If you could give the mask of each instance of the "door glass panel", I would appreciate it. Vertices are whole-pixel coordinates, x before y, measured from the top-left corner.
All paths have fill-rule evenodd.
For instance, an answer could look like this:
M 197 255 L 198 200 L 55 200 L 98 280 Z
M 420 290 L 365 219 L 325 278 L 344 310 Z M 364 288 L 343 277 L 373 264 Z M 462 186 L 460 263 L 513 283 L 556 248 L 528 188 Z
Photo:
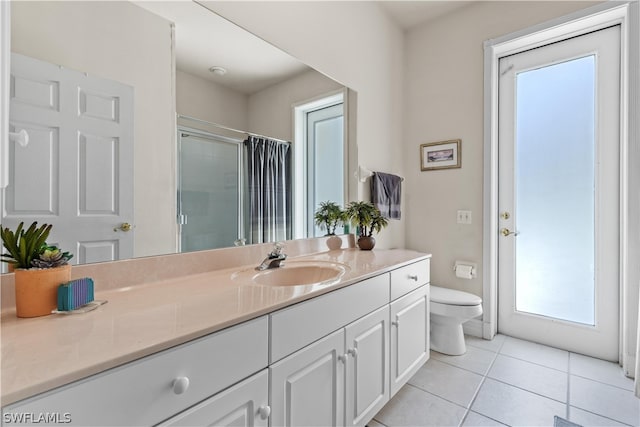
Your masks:
M 314 224 L 313 214 L 321 202 L 332 201 L 341 205 L 344 199 L 344 142 L 343 131 L 344 127 L 343 104 L 333 106 L 312 112 L 307 115 L 308 143 L 308 194 L 309 224 Z M 313 230 L 314 236 L 324 236 L 327 231 L 315 226 Z
M 181 251 L 185 252 L 226 247 L 232 246 L 239 235 L 239 159 L 240 153 L 238 144 L 198 137 L 184 136 L 181 138 L 180 155 L 180 211 L 186 218 L 186 224 L 181 225 Z
M 594 242 L 595 162 L 595 55 L 576 59 L 519 73 L 516 82 L 516 119 L 515 216 L 517 232 L 515 261 L 516 271 L 516 310 L 594 326 L 595 316 Z

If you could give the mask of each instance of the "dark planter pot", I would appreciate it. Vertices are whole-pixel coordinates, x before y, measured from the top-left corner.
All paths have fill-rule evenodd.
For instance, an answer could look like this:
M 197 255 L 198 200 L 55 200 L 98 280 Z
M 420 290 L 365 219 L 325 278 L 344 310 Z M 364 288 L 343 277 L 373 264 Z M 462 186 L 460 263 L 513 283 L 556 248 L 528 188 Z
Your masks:
M 374 237 L 370 236 L 362 236 L 358 239 L 357 244 L 358 242 L 358 247 L 362 250 L 372 250 L 374 247 L 376 242 Z

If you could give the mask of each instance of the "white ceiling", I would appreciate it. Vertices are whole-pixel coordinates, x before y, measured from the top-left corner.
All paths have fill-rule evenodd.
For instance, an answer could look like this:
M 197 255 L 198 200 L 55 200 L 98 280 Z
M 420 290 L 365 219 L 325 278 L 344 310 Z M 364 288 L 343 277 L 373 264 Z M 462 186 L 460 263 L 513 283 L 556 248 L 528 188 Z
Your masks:
M 162 1 L 133 0 L 135 4 L 174 23 L 175 27 L 176 62 L 177 69 L 215 82 L 245 94 L 251 94 L 311 69 L 299 61 L 277 48 L 207 9 L 194 1 Z M 402 29 L 408 29 L 414 26 L 439 17 L 472 3 L 472 1 L 435 1 L 425 0 L 403 1 L 388 0 L 376 2 Z M 223 66 L 228 72 L 223 76 L 216 75 L 208 71 L 211 66 Z
M 387 14 L 402 28 L 406 30 L 418 25 L 445 15 L 472 3 L 474 1 L 443 0 L 439 1 L 425 0 L 401 1 L 403 0 L 388 0 L 377 2 Z
M 133 1 L 137 5 L 170 21 L 175 24 L 176 65 L 179 70 L 219 83 L 241 93 L 251 94 L 310 69 L 306 65 L 279 49 L 196 3 L 191 1 L 143 1 Z M 223 66 L 228 72 L 223 76 L 215 75 L 207 70 L 213 66 Z

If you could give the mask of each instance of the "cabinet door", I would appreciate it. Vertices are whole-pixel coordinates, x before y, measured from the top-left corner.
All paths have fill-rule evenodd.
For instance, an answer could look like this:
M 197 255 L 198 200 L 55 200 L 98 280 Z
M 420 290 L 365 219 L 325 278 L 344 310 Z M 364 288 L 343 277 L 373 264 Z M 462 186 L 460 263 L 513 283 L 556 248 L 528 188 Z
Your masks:
M 302 426 L 339 426 L 344 424 L 344 330 L 342 329 L 300 350 L 270 367 L 271 380 L 270 393 L 272 411 L 271 416 L 271 426 L 289 426 L 293 427 Z
M 200 426 L 267 427 L 270 409 L 268 405 L 268 370 L 265 369 L 229 389 L 219 393 L 197 405 L 162 423 L 161 426 Z
M 389 307 L 388 305 L 354 322 L 346 327 L 346 391 L 345 426 L 365 426 L 389 399 L 389 384 L 388 380 L 389 360 Z
M 392 397 L 427 360 L 429 356 L 429 298 L 428 293 L 429 285 L 422 287 L 395 301 L 391 305 L 391 355 L 390 359 L 391 365 L 391 382 L 390 387 Z

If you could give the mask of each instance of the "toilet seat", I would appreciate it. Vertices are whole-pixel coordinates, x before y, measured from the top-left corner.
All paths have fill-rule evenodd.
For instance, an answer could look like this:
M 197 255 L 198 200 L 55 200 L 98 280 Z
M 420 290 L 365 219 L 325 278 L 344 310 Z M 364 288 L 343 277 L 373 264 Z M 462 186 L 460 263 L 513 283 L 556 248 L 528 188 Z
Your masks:
M 474 306 L 482 304 L 482 299 L 475 295 L 466 292 L 435 286 L 431 286 L 430 301 L 441 304 L 463 306 Z

